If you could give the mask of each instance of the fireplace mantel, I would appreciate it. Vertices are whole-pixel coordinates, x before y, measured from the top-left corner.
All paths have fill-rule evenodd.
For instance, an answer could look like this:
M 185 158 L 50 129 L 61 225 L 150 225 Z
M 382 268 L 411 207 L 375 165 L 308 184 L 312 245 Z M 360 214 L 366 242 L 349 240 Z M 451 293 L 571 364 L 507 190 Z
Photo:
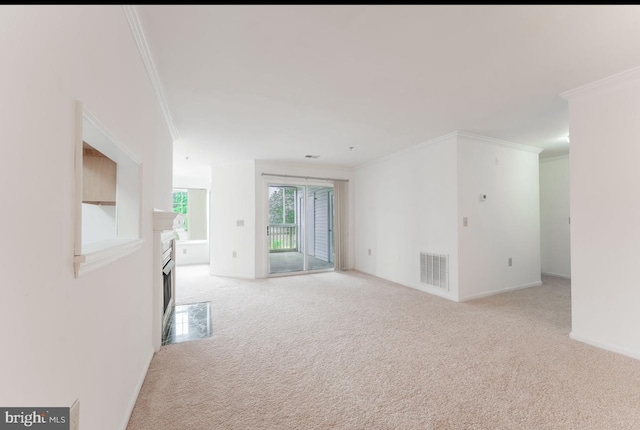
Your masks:
M 154 209 L 153 214 L 153 230 L 162 232 L 163 231 L 171 231 L 182 228 L 184 221 L 184 216 L 179 213 Z

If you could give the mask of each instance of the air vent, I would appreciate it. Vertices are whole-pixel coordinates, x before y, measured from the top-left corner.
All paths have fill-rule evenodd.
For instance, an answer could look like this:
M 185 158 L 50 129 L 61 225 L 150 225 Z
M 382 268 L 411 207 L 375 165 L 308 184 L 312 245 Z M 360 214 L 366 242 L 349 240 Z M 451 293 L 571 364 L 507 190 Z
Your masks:
M 315 159 L 321 157 L 318 155 L 305 155 L 305 158 L 311 158 Z
M 420 253 L 420 282 L 432 286 L 443 289 L 448 291 L 448 256 L 446 255 L 426 253 Z

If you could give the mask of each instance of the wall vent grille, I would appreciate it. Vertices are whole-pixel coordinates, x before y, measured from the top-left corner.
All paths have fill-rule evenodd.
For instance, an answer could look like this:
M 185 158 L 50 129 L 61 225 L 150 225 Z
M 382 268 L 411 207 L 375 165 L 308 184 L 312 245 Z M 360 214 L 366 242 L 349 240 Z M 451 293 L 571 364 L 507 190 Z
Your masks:
M 448 291 L 448 256 L 446 255 L 426 253 L 420 252 L 420 282 L 432 286 L 443 289 Z

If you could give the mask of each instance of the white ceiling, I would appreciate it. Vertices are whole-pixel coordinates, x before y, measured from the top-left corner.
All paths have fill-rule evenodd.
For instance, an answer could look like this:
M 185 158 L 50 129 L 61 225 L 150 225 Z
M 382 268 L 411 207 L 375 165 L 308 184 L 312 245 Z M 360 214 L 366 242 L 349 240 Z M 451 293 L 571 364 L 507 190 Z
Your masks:
M 150 6 L 137 7 L 174 124 L 181 138 L 175 144 L 175 174 L 194 173 L 198 165 L 244 159 L 264 159 L 341 166 L 354 166 L 456 130 L 461 130 L 543 148 L 542 158 L 568 152 L 568 106 L 559 93 L 640 65 L 640 5 L 561 6 L 545 5 L 515 6 L 461 5 L 371 6 L 237 6 L 224 5 Z M 321 155 L 317 160 L 304 159 L 305 154 Z

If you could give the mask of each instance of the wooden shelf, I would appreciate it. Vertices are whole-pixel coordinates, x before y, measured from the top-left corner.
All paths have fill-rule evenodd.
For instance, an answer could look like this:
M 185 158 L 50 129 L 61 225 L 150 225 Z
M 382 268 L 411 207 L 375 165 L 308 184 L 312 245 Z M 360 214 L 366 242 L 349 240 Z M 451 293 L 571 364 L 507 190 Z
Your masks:
M 117 164 L 109 158 L 90 146 L 85 142 L 83 142 L 83 203 L 103 205 L 116 205 L 116 200 Z

